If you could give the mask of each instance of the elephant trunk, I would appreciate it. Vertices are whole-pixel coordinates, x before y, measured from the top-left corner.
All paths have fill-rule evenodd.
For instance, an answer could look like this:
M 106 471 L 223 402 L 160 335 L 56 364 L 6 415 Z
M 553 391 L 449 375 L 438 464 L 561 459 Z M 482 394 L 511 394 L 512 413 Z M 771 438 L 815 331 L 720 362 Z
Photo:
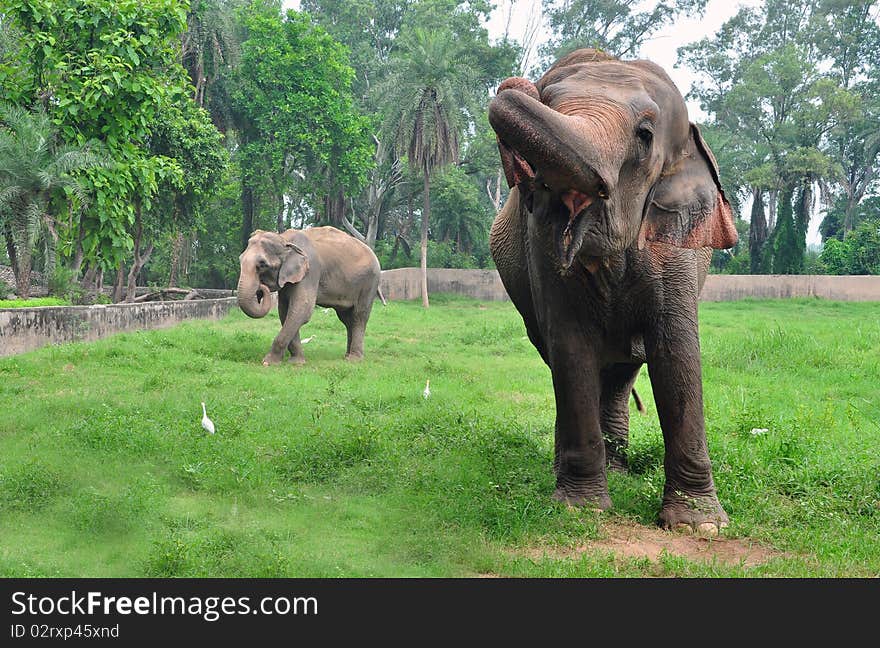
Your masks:
M 261 318 L 265 316 L 271 308 L 271 292 L 265 285 L 260 282 L 257 274 L 242 268 L 238 284 L 237 293 L 238 304 L 242 311 L 250 317 L 255 318 Z
M 506 152 L 525 159 L 531 168 L 529 175 L 539 173 L 543 182 L 558 190 L 572 189 L 587 196 L 606 198 L 612 189 L 611 182 L 616 175 L 613 158 L 607 142 L 598 141 L 589 122 L 582 118 L 563 114 L 543 104 L 529 93 L 513 88 L 500 91 L 489 105 L 489 121 L 498 136 L 503 158 Z M 509 185 L 515 183 L 508 173 Z

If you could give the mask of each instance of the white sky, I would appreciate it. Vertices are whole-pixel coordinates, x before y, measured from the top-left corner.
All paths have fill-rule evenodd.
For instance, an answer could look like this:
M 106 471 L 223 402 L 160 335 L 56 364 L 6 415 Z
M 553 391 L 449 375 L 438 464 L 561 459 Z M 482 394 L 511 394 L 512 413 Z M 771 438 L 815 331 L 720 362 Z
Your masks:
M 683 95 L 687 94 L 696 76 L 685 67 L 676 68 L 678 48 L 684 45 L 715 34 L 726 20 L 730 18 L 743 6 L 758 6 L 762 0 L 742 0 L 735 2 L 728 0 L 709 0 L 702 19 L 698 16 L 680 18 L 674 23 L 657 32 L 642 48 L 639 54 L 640 58 L 648 59 L 662 66 L 676 84 Z M 487 26 L 491 37 L 497 38 L 503 35 L 510 5 L 513 4 L 513 15 L 510 22 L 510 36 L 521 41 L 525 30 L 529 14 L 535 9 L 540 9 L 541 0 L 496 0 L 498 5 Z M 692 120 L 699 121 L 705 116 L 694 101 L 688 101 L 688 108 Z M 546 25 L 542 25 L 543 31 L 537 39 L 539 43 L 546 40 Z M 642 6 L 650 6 L 653 2 L 642 2 Z M 533 55 L 531 61 L 535 61 L 537 56 Z

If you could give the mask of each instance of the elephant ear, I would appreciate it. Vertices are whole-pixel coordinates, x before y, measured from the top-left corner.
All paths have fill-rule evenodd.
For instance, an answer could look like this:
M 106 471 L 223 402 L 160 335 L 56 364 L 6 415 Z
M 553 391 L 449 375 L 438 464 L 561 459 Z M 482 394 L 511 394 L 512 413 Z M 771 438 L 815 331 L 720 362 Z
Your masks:
M 288 241 L 285 245 L 287 252 L 279 271 L 278 280 L 279 287 L 283 287 L 287 283 L 295 284 L 301 281 L 305 276 L 309 268 L 309 263 L 308 256 L 298 245 Z
M 702 137 L 697 125 L 691 124 L 687 147 L 682 157 L 669 169 L 665 170 L 649 196 L 640 234 L 640 240 L 661 242 L 684 248 L 711 247 L 717 249 L 726 249 L 734 246 L 738 239 L 733 213 L 721 187 L 718 169 L 714 156 Z

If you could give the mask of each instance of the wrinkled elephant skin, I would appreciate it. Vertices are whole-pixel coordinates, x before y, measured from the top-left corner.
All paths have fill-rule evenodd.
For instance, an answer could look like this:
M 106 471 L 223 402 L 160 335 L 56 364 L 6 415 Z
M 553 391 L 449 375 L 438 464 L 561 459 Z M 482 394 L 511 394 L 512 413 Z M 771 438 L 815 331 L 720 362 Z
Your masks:
M 594 50 L 578 50 L 558 61 L 535 85 L 522 77 L 504 80 L 489 107 L 489 120 L 497 135 L 501 160 L 512 193 L 494 221 L 490 239 L 491 252 L 506 289 L 524 321 L 530 339 L 551 371 L 556 404 L 555 448 L 556 498 L 574 505 L 610 508 L 606 469 L 627 470 L 629 395 L 642 364 L 647 364 L 665 444 L 665 487 L 659 522 L 664 528 L 685 528 L 710 536 L 729 522 L 716 494 L 707 447 L 703 409 L 697 302 L 713 249 L 731 248 L 737 239 L 732 212 L 721 187 L 716 161 L 696 126 L 690 123 L 682 96 L 662 69 L 647 61 L 620 61 Z

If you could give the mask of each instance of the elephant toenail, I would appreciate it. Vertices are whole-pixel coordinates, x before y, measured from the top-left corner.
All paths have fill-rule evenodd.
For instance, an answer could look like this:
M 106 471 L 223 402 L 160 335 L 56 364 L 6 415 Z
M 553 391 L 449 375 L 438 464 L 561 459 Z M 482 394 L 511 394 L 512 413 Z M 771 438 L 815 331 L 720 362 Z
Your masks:
M 708 538 L 716 537 L 719 533 L 718 527 L 715 523 L 711 522 L 704 522 L 698 525 L 697 531 L 697 535 L 701 537 Z
M 694 531 L 692 526 L 686 523 L 679 523 L 675 525 L 674 530 L 681 533 L 688 535 L 693 535 Z

